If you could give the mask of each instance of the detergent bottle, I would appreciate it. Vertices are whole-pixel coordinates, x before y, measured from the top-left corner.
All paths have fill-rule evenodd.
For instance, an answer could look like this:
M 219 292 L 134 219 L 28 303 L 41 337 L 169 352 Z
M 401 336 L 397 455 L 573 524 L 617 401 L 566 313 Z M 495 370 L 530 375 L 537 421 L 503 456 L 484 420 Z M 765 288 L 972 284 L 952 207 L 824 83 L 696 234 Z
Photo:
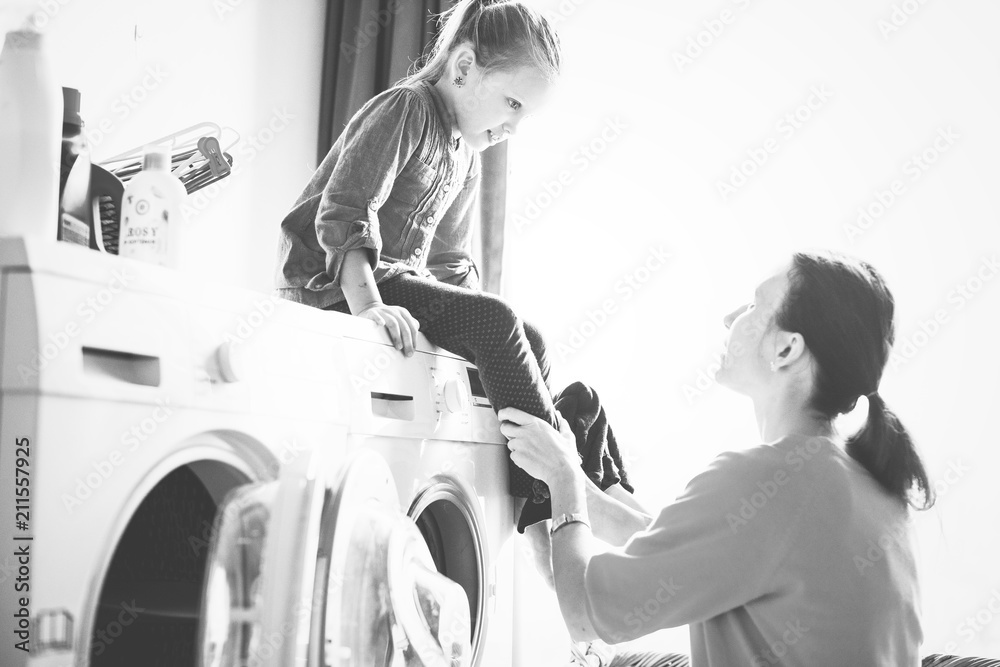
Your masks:
M 63 107 L 61 88 L 57 83 L 46 49 L 44 36 L 34 25 L 28 12 L 23 10 L 20 16 L 21 27 L 7 32 L 0 57 L 0 237 L 15 236 L 55 240 L 57 230 Z
M 178 268 L 180 255 L 180 238 L 182 223 L 182 205 L 186 196 L 186 190 L 181 181 L 170 172 L 171 158 L 169 150 L 159 145 L 145 148 L 142 170 L 128 182 L 123 194 L 118 255 L 137 259 L 172 268 Z

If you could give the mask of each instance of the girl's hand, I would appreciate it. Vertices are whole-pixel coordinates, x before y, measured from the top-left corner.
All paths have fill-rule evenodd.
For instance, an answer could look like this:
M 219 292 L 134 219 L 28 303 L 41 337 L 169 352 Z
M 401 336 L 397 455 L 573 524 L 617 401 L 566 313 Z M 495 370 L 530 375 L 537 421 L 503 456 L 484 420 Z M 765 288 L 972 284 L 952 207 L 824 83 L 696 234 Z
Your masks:
M 419 328 L 419 322 L 404 307 L 386 305 L 382 303 L 374 303 L 359 311 L 356 315 L 370 320 L 381 326 L 385 326 L 396 349 L 402 350 L 406 357 L 412 356 Z
M 516 408 L 505 408 L 499 411 L 498 416 L 501 421 L 501 432 L 507 438 L 512 461 L 530 475 L 550 485 L 559 480 L 575 474 L 580 462 L 575 443 L 575 439 L 567 422 L 560 417 L 560 432 L 556 431 L 546 422 Z

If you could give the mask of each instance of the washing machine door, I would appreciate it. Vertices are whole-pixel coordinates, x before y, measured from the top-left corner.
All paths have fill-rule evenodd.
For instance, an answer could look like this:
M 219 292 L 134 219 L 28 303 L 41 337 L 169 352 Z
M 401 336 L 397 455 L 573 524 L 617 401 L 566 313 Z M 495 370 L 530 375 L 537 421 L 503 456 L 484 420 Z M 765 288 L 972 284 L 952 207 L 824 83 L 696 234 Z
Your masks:
M 460 667 L 471 663 L 470 624 L 467 599 L 462 587 L 439 574 L 416 525 L 401 512 L 389 467 L 379 455 L 363 450 L 342 465 L 325 447 L 284 468 L 277 481 L 244 486 L 231 492 L 216 518 L 204 592 L 198 662 L 206 667 L 285 666 L 321 667 L 390 666 Z

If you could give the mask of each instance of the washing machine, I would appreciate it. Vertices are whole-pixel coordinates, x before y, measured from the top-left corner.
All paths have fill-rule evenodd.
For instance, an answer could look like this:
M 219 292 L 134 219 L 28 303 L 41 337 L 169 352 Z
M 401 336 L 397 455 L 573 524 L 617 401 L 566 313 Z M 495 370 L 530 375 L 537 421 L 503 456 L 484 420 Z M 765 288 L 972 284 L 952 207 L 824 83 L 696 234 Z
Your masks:
M 510 649 L 510 571 L 507 540 L 514 525 L 498 428 L 467 363 L 421 342 L 419 353 L 405 361 L 368 322 L 277 300 L 267 295 L 203 282 L 176 272 L 63 244 L 0 238 L 0 490 L 7 508 L 0 525 L 1 664 L 6 666 L 151 665 L 303 665 L 502 664 Z
M 390 466 L 402 507 L 419 528 L 439 572 L 461 585 L 468 599 L 473 663 L 479 667 L 509 667 L 513 664 L 514 572 L 514 500 L 508 493 L 508 451 L 495 414 L 484 391 L 478 369 L 460 357 L 428 344 L 421 335 L 411 358 L 395 350 L 381 328 L 360 326 L 344 331 L 342 342 L 347 361 L 348 379 L 354 390 L 347 444 L 348 452 L 370 451 L 378 453 Z

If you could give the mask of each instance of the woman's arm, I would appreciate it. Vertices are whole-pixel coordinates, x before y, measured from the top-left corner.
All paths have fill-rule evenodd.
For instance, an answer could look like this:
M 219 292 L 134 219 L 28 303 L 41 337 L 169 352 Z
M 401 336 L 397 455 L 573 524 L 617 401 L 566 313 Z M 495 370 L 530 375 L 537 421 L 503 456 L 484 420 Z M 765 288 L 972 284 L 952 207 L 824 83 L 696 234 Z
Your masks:
M 590 528 L 581 523 L 570 523 L 564 525 L 551 535 L 553 569 L 556 593 L 564 621 L 574 642 L 591 641 L 598 638 L 587 614 L 585 577 L 588 561 L 597 551 Z M 587 501 L 586 479 L 581 470 L 573 469 L 561 477 L 549 481 L 553 513 L 553 517 L 557 519 L 565 514 L 586 513 Z M 604 495 L 598 489 L 597 494 Z
M 645 529 L 652 522 L 652 517 L 639 509 L 627 505 L 621 497 L 626 496 L 635 506 L 639 507 L 626 491 L 617 484 L 602 492 L 590 478 L 586 478 L 586 504 L 595 537 L 613 546 L 622 546 L 634 534 Z
M 557 432 L 546 422 L 514 408 L 504 408 L 497 414 L 501 420 L 501 431 L 507 437 L 512 461 L 533 476 L 546 481 L 550 488 L 553 522 L 566 514 L 588 515 L 588 480 L 578 465 L 579 461 L 574 441 Z M 552 560 L 555 587 L 562 615 L 574 642 L 588 641 L 598 638 L 589 620 L 586 604 L 585 574 L 589 560 L 597 550 L 590 528 L 581 523 L 574 522 L 563 525 L 551 534 Z M 598 503 L 598 523 L 603 524 L 625 508 L 609 504 L 593 496 Z M 595 486 L 596 495 L 605 496 Z
M 616 484 L 602 492 L 588 477 L 586 483 L 586 505 L 595 537 L 608 544 L 615 546 L 621 546 L 635 533 L 645 529 L 653 519 L 643 511 L 626 506 L 623 500 L 619 501 L 617 497 L 626 497 L 638 508 L 638 503 L 631 499 L 631 495 Z M 551 589 L 555 589 L 552 559 L 552 546 L 548 531 L 551 521 L 547 521 L 527 526 L 524 533 L 531 548 L 537 570 Z M 521 499 L 515 509 L 515 517 L 521 512 L 525 499 Z

